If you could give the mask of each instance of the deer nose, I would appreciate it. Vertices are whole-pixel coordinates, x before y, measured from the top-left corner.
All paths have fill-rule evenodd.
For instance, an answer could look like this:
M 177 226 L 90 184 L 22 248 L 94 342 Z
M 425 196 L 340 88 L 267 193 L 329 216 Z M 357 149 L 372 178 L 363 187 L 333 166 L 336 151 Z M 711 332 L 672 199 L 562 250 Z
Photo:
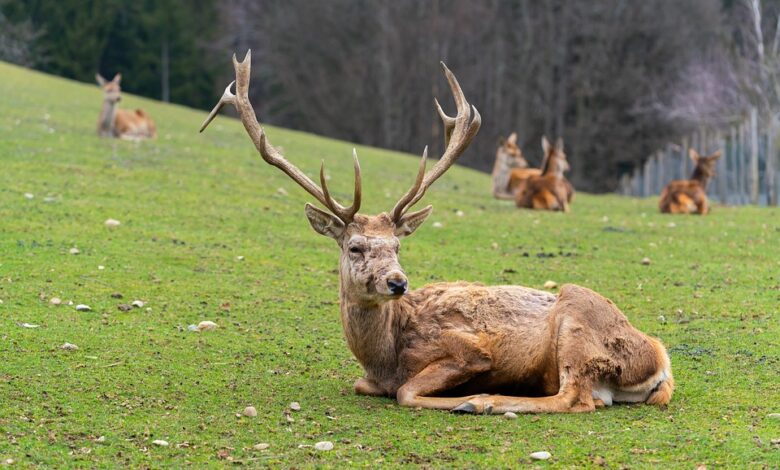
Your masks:
M 388 279 L 387 284 L 389 289 L 393 295 L 401 295 L 405 294 L 407 290 L 408 284 L 407 280 L 403 279 Z

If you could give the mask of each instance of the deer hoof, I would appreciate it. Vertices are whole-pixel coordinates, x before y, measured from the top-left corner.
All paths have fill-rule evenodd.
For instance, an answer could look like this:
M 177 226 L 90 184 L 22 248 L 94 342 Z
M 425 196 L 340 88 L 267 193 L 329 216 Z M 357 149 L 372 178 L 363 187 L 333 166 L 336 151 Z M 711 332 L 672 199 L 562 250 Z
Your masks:
M 453 413 L 470 413 L 472 414 L 477 412 L 477 409 L 475 405 L 470 402 L 467 401 L 459 405 L 451 410 Z

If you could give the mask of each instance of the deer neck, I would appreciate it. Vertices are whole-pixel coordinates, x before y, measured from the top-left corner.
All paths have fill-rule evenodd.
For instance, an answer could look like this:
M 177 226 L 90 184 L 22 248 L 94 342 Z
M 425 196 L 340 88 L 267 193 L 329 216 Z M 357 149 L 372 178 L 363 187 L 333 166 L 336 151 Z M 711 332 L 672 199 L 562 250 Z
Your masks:
M 707 188 L 710 178 L 710 177 L 703 172 L 698 166 L 693 171 L 690 180 L 699 182 L 701 186 L 705 189 Z
M 346 340 L 350 349 L 361 364 L 366 372 L 367 377 L 377 382 L 384 382 L 396 373 L 398 361 L 398 350 L 397 343 L 400 337 L 400 327 L 407 303 L 405 298 L 378 303 L 367 301 L 351 294 L 342 280 L 340 292 L 340 304 L 342 324 Z
M 98 127 L 100 135 L 113 135 L 114 129 L 114 124 L 117 107 L 116 102 L 112 102 L 106 98 L 103 103 L 99 117 Z
M 562 166 L 559 161 L 558 157 L 554 156 L 549 156 L 546 161 L 546 164 L 542 170 L 542 175 L 546 176 L 551 174 L 557 178 L 563 178 L 563 170 Z

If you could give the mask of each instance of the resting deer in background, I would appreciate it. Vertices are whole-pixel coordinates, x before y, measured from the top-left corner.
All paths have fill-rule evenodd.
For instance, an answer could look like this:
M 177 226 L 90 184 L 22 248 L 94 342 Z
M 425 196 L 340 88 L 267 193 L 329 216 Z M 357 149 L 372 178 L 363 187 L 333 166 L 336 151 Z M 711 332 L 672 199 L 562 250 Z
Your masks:
M 523 208 L 527 208 L 568 212 L 570 203 L 573 199 L 574 189 L 570 182 L 565 178 L 564 174 L 570 168 L 564 152 L 562 139 L 558 138 L 554 147 L 545 136 L 541 140 L 544 156 L 540 175 L 533 175 L 517 183 L 515 196 L 516 206 Z
M 532 175 L 541 173 L 539 169 L 528 168 L 528 164 L 517 144 L 517 135 L 514 131 L 506 140 L 501 139 L 497 151 L 492 176 L 494 197 L 498 199 L 514 199 L 515 192 L 512 186 L 510 177 L 519 178 L 522 174 L 526 178 Z
M 710 179 L 716 175 L 715 169 L 717 161 L 721 156 L 721 152 L 717 151 L 707 157 L 702 157 L 695 149 L 691 148 L 688 153 L 695 165 L 693 172 L 689 180 L 674 180 L 665 187 L 660 197 L 659 208 L 662 213 L 683 214 L 696 214 L 703 215 L 709 212 L 708 200 L 706 192 Z
M 669 402 L 673 389 L 670 361 L 662 344 L 634 328 L 612 302 L 587 288 L 564 285 L 559 296 L 520 286 L 489 286 L 463 282 L 432 284 L 410 292 L 407 277 L 399 262 L 399 239 L 410 235 L 430 216 L 432 206 L 408 212 L 424 195 L 429 187 L 452 166 L 476 135 L 482 122 L 478 111 L 468 103 L 454 75 L 442 64 L 458 110 L 455 117 L 449 116 L 435 103 L 445 128 L 445 153 L 426 174 L 427 147 L 423 153 L 415 182 L 390 211 L 371 216 L 359 214 L 362 196 L 361 171 L 353 150 L 355 179 L 353 203 L 347 208 L 334 200 L 328 190 L 323 163 L 319 186 L 272 146 L 256 117 L 248 97 L 251 57 L 250 51 L 241 63 L 233 56 L 236 77 L 202 125 L 202 132 L 226 103 L 235 106 L 246 131 L 263 159 L 286 174 L 325 207 L 328 211 L 306 204 L 305 213 L 314 231 L 335 240 L 341 251 L 339 267 L 341 319 L 346 341 L 366 374 L 353 384 L 357 394 L 395 397 L 400 405 L 474 413 L 535 412 L 583 412 L 616 402 L 642 402 L 661 405 Z
M 96 81 L 104 92 L 104 99 L 98 121 L 97 128 L 99 136 L 115 137 L 132 140 L 136 139 L 153 138 L 157 135 L 154 121 L 141 109 L 131 110 L 118 109 L 117 105 L 121 98 L 121 74 L 116 74 L 112 80 L 108 81 L 99 74 L 96 74 Z

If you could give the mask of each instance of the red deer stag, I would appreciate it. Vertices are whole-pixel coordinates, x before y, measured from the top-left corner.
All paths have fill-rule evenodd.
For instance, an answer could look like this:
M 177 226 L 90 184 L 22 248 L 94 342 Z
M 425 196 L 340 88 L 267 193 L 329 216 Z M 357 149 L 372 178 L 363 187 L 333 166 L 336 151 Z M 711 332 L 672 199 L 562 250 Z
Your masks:
M 110 82 L 96 73 L 96 81 L 104 92 L 104 99 L 98 121 L 97 130 L 99 136 L 116 137 L 130 140 L 152 138 L 156 137 L 156 129 L 153 120 L 142 109 L 130 110 L 118 109 L 117 105 L 121 98 L 121 74 L 117 74 Z
M 716 161 L 721 157 L 721 152 L 717 151 L 709 156 L 703 158 L 695 149 L 691 148 L 688 153 L 695 165 L 693 172 L 689 180 L 674 180 L 667 185 L 662 192 L 659 203 L 659 208 L 662 213 L 683 214 L 696 214 L 703 215 L 709 212 L 708 198 L 706 192 L 710 179 L 715 176 Z
M 517 144 L 517 134 L 513 132 L 506 140 L 501 139 L 497 151 L 492 175 L 493 185 L 493 194 L 495 198 L 509 200 L 514 199 L 515 192 L 512 183 L 513 179 L 522 178 L 527 178 L 535 174 L 537 175 L 541 173 L 539 169 L 528 168 L 528 164 Z
M 514 183 L 516 187 L 515 198 L 517 207 L 568 212 L 574 193 L 574 189 L 570 182 L 565 178 L 564 174 L 570 168 L 563 149 L 563 143 L 561 139 L 557 140 L 555 146 L 551 145 L 547 138 L 543 136 L 542 141 L 544 156 L 540 175 L 533 175 L 515 183 L 510 178 L 510 185 Z
M 427 148 L 423 153 L 415 182 L 389 212 L 371 216 L 359 214 L 362 194 L 360 166 L 354 154 L 355 185 L 353 202 L 348 208 L 335 201 L 327 188 L 324 167 L 320 171 L 320 187 L 272 146 L 256 117 L 248 97 L 251 57 L 249 51 L 241 63 L 234 56 L 235 94 L 231 93 L 232 82 L 203 124 L 201 132 L 225 104 L 234 105 L 249 136 L 263 159 L 289 176 L 328 210 L 324 211 L 307 203 L 304 210 L 314 231 L 334 239 L 340 248 L 340 310 L 346 341 L 366 373 L 353 384 L 357 394 L 395 397 L 402 406 L 430 408 L 474 413 L 537 412 L 583 412 L 616 402 L 642 402 L 661 405 L 669 402 L 674 388 L 669 359 L 662 344 L 634 328 L 611 301 L 586 288 L 565 284 L 559 296 L 520 286 L 489 287 L 474 283 L 437 283 L 409 292 L 407 277 L 398 261 L 399 238 L 411 235 L 431 213 L 433 207 L 408 212 L 465 150 L 479 130 L 481 119 L 476 109 L 468 103 L 454 75 L 442 64 L 458 110 L 455 117 L 446 115 L 436 101 L 445 129 L 445 151 L 430 171 L 426 173 Z

